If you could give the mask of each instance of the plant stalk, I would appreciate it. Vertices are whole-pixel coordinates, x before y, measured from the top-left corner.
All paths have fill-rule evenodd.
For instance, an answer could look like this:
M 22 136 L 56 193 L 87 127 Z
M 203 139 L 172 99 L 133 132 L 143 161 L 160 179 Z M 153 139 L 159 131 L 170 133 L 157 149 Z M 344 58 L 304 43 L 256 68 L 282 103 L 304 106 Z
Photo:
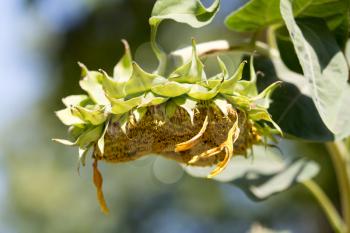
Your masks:
M 336 175 L 338 182 L 339 190 L 341 201 L 343 217 L 347 227 L 346 233 L 350 233 L 350 177 L 348 169 L 349 156 L 349 152 L 348 152 L 346 147 L 342 141 L 332 142 L 326 143 L 327 149 L 332 159 Z
M 319 186 L 319 185 L 312 180 L 309 180 L 302 183 L 313 195 L 318 202 L 320 206 L 323 210 L 333 229 L 336 233 L 346 233 L 347 228 L 341 217 L 332 203 L 324 192 Z

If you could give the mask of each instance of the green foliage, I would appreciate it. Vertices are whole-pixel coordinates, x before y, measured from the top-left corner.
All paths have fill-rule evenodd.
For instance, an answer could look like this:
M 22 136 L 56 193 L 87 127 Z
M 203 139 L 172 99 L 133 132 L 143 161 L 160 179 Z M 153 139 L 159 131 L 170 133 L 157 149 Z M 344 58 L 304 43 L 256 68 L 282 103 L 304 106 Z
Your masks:
M 227 27 L 233 30 L 244 32 L 245 31 L 253 31 L 260 30 L 270 25 L 283 23 L 283 12 L 280 11 L 280 0 L 272 0 L 266 1 L 256 0 L 252 0 L 239 9 L 231 13 L 226 19 L 225 23 Z M 291 2 L 293 11 L 292 15 L 296 18 L 305 18 L 312 17 L 321 18 L 327 22 L 327 26 L 331 29 L 338 27 L 347 16 L 346 15 L 349 8 L 349 2 L 345 0 L 334 1 L 332 0 L 295 0 Z
M 218 12 L 220 0 L 215 0 L 212 5 L 208 8 L 204 7 L 199 0 L 158 0 L 155 4 L 153 9 L 151 18 L 149 20 L 151 26 L 158 25 L 162 20 L 167 19 L 171 19 L 181 23 L 185 23 L 191 26 L 196 28 L 204 26 L 211 22 L 216 13 Z
M 301 21 L 297 24 L 293 17 L 291 1 L 287 0 L 281 0 L 281 12 L 292 40 L 305 77 L 310 82 L 309 87 L 311 90 L 311 95 L 321 117 L 329 129 L 334 133 L 337 138 L 343 138 L 350 134 L 350 130 L 349 117 L 350 113 L 347 107 L 350 100 L 350 87 L 347 83 L 348 69 L 345 58 L 328 29 L 326 25 L 319 21 L 309 21 L 305 20 Z
M 253 147 L 254 155 L 253 160 L 240 157 L 233 158 L 226 171 L 214 178 L 223 182 L 228 182 L 237 186 L 254 200 L 260 201 L 285 190 L 296 184 L 310 179 L 317 175 L 319 168 L 318 164 L 306 158 L 291 156 L 294 159 L 283 159 L 278 150 L 274 148 L 265 148 L 261 146 Z M 186 169 L 191 175 L 201 177 L 205 176 L 208 170 L 204 168 L 195 168 L 187 167 Z M 301 147 L 296 150 L 301 151 Z

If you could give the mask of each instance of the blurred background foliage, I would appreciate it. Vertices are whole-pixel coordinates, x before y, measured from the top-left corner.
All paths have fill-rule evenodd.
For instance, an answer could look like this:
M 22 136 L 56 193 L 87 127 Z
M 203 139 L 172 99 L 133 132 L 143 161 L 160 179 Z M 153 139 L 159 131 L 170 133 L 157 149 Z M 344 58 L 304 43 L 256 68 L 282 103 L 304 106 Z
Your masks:
M 70 232 L 201 232 L 265 232 L 257 224 L 279 231 L 287 229 L 293 232 L 331 232 L 324 215 L 313 198 L 300 184 L 289 191 L 272 197 L 264 202 L 251 202 L 239 188 L 211 180 L 195 178 L 184 173 L 176 163 L 150 157 L 132 163 L 113 165 L 100 163 L 105 182 L 104 188 L 111 212 L 107 217 L 100 213 L 91 177 L 90 160 L 87 168 L 83 168 L 79 177 L 76 171 L 76 150 L 52 143 L 50 139 L 65 135 L 65 128 L 52 112 L 63 107 L 60 100 L 64 96 L 81 93 L 78 83 L 81 73 L 76 61 L 81 61 L 91 69 L 102 68 L 110 73 L 123 51 L 121 39 L 127 39 L 136 60 L 149 71 L 156 66 L 156 60 L 150 51 L 148 18 L 154 5 L 154 0 L 5 0 L 0 18 L 0 66 L 2 73 L 0 89 L 1 96 L 0 135 L 0 233 L 45 232 L 59 233 Z M 197 30 L 168 21 L 160 26 L 159 40 L 167 52 L 190 44 L 191 36 L 199 42 L 223 38 L 233 41 L 244 40 L 244 34 L 236 34 L 227 30 L 222 23 L 225 16 L 234 9 L 247 1 L 243 0 L 236 1 L 223 0 L 220 13 L 210 26 Z M 295 142 L 286 147 L 280 146 L 283 152 L 307 156 L 321 165 L 321 172 L 316 179 L 335 203 L 339 203 L 335 180 L 330 161 L 322 144 Z M 270 75 L 267 62 L 256 60 L 256 69 L 264 72 L 266 77 Z M 223 57 L 231 62 L 233 71 L 242 55 L 233 53 L 231 57 Z M 214 72 L 217 67 L 211 67 L 210 60 L 205 63 Z M 204 1 L 205 6 L 212 1 Z M 262 83 L 267 81 L 261 76 Z

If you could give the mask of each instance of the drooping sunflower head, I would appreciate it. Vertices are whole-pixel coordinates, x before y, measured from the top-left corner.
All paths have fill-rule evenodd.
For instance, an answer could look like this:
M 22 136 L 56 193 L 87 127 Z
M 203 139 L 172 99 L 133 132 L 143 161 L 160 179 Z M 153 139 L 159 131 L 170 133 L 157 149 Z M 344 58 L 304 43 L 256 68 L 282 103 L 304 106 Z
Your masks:
M 269 106 L 271 93 L 278 86 L 279 82 L 274 83 L 258 94 L 256 86 L 256 77 L 251 58 L 250 67 L 250 80 L 242 80 L 243 69 L 246 62 L 242 62 L 234 74 L 230 76 L 224 63 L 218 56 L 217 60 L 222 72 L 212 77 L 207 77 L 202 63 L 196 51 L 196 44 L 192 42 L 192 55 L 190 59 L 165 77 L 156 73 L 148 73 L 133 61 L 127 44 L 124 40 L 125 53 L 114 69 L 112 78 L 103 70 L 91 71 L 81 64 L 83 78 L 80 82 L 80 86 L 88 94 L 68 96 L 62 100 L 66 108 L 56 112 L 60 120 L 69 127 L 69 133 L 73 140 L 54 139 L 66 145 L 77 146 L 79 150 L 79 160 L 84 166 L 86 156 L 90 148 L 93 148 L 95 179 L 96 186 L 100 188 L 102 179 L 97 169 L 97 161 L 102 160 L 109 162 L 125 162 L 134 160 L 148 154 L 157 154 L 188 165 L 197 166 L 205 166 L 216 165 L 216 167 L 207 177 L 213 177 L 222 171 L 233 156 L 240 155 L 247 156 L 253 144 L 267 143 L 268 138 L 273 139 L 275 134 L 281 132 L 278 126 L 272 119 L 267 110 Z M 99 198 L 104 201 L 101 192 Z

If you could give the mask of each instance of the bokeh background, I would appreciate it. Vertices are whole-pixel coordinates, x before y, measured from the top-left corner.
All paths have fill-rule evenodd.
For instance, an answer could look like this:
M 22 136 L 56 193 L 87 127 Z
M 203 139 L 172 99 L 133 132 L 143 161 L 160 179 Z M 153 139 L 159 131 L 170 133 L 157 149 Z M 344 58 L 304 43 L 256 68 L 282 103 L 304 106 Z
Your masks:
M 243 192 L 234 186 L 205 179 L 195 178 L 187 174 L 174 162 L 148 157 L 132 163 L 116 165 L 99 164 L 104 177 L 104 190 L 111 212 L 108 217 L 100 213 L 91 176 L 91 160 L 78 176 L 76 171 L 77 150 L 53 143 L 50 138 L 65 137 L 66 129 L 54 115 L 54 111 L 63 108 L 61 98 L 68 95 L 81 93 L 79 86 L 80 70 L 76 61 L 81 61 L 91 69 L 103 69 L 110 73 L 123 52 L 121 39 L 127 39 L 136 60 L 148 71 L 155 67 L 156 61 L 150 50 L 148 18 L 155 0 L 2 0 L 2 10 L 0 16 L 0 98 L 0 233 L 29 233 L 48 232 L 52 233 L 89 232 L 152 232 L 157 233 L 264 232 L 259 225 L 281 232 L 332 232 L 321 210 L 311 195 L 300 185 L 260 203 L 250 201 Z M 166 22 L 160 27 L 159 40 L 167 52 L 190 44 L 191 37 L 195 37 L 198 42 L 224 38 L 234 41 L 244 40 L 244 35 L 239 35 L 227 30 L 222 23 L 225 16 L 246 1 L 242 0 L 233 1 L 223 0 L 221 9 L 213 24 L 202 29 L 195 29 L 172 22 Z M 310 157 L 321 165 L 321 172 L 316 179 L 335 203 L 339 203 L 336 184 L 330 161 L 321 144 L 295 143 L 292 147 L 293 153 Z M 211 1 L 202 1 L 207 7 Z M 231 69 L 238 63 L 233 61 Z

